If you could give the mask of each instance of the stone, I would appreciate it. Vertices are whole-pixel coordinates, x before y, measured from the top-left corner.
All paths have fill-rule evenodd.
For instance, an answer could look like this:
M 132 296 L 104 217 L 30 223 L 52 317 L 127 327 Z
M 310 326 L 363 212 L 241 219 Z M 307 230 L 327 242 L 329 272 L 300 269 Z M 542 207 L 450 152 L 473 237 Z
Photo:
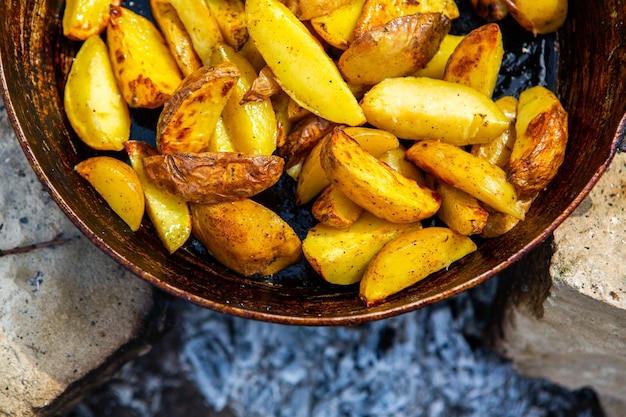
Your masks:
M 10 126 L 5 108 L 0 101 L 0 260 L 0 395 L 0 415 L 17 417 L 54 415 L 70 406 L 82 393 L 109 376 L 125 362 L 150 348 L 167 327 L 164 304 L 150 284 L 133 275 L 102 252 L 79 232 L 48 195 L 29 165 Z
M 564 223 L 554 231 L 553 236 L 520 261 L 504 272 L 499 321 L 494 329 L 492 343 L 496 351 L 511 359 L 515 367 L 524 375 L 545 378 L 572 389 L 591 386 L 598 394 L 608 417 L 626 417 L 626 277 L 626 154 L 618 153 L 606 172 L 587 197 Z

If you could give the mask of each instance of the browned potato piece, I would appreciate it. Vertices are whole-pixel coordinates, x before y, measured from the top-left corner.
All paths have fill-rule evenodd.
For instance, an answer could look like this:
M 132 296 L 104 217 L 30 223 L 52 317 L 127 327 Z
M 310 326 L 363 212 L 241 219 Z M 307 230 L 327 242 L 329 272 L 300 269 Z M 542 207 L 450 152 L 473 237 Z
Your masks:
M 169 0 L 150 0 L 150 6 L 152 14 L 164 37 L 175 60 L 183 75 L 186 76 L 199 69 L 203 64 L 194 49 L 191 39 L 177 13 Z
M 85 40 L 92 35 L 97 35 L 103 32 L 107 26 L 110 15 L 110 5 L 120 6 L 122 0 L 66 0 L 62 21 L 63 30 L 63 34 L 70 39 L 75 40 Z
M 481 205 L 479 201 L 465 192 L 446 183 L 438 181 L 435 187 L 435 191 L 442 197 L 442 203 L 437 215 L 447 226 L 458 233 L 466 236 L 480 234 L 486 225 L 489 214 Z
M 508 14 L 508 7 L 505 0 L 470 0 L 470 3 L 474 10 L 476 14 L 485 20 L 489 22 L 494 22 L 499 21 L 505 18 Z
M 403 176 L 393 169 L 370 154 L 340 128 L 336 128 L 330 138 L 324 142 L 320 155 L 321 163 L 328 180 L 342 191 L 353 201 L 376 216 L 395 223 L 413 223 L 432 216 L 436 213 L 440 205 L 440 197 L 433 191 Z
M 362 9 L 361 16 L 358 21 L 355 28 L 355 38 L 359 37 L 376 27 L 384 25 L 393 19 L 418 13 L 441 13 L 451 20 L 458 18 L 460 14 L 457 6 L 455 0 L 425 0 L 417 1 L 395 0 L 367 0 Z
M 509 175 L 509 180 L 516 186 L 521 197 L 533 196 L 547 186 L 556 174 L 564 159 L 566 146 L 568 138 L 568 116 L 558 99 L 550 90 L 541 86 L 536 86 L 523 91 L 519 98 L 516 126 L 516 138 L 511 155 Z
M 298 261 L 302 257 L 301 241 L 291 227 L 275 213 L 269 209 L 249 199 L 213 204 L 191 204 L 193 223 L 192 233 L 218 261 L 234 271 L 246 276 L 260 275 L 264 276 L 273 274 Z
M 504 51 L 502 35 L 499 25 L 495 23 L 489 23 L 473 30 L 463 38 L 449 58 L 442 78 L 447 81 L 465 85 L 474 88 L 487 96 L 492 97 L 500 71 Z
M 126 8 L 112 6 L 108 28 L 106 32 L 110 58 L 116 79 L 124 98 L 131 107 L 152 108 L 158 108 L 168 99 L 172 96 L 182 79 L 177 63 L 172 56 L 162 35 L 153 23 L 146 18 Z
M 302 161 L 315 145 L 333 129 L 337 125 L 313 114 L 310 114 L 294 125 L 287 137 L 284 145 L 279 150 L 280 155 L 287 158 L 286 166 L 289 168 Z
M 249 38 L 247 30 L 244 4 L 243 0 L 205 0 L 217 22 L 219 28 L 226 43 L 237 51 L 240 50 Z
M 267 65 L 260 70 L 258 75 L 254 80 L 249 90 L 243 95 L 242 104 L 251 101 L 259 102 L 272 97 L 278 94 L 282 91 L 275 79 L 271 70 Z
M 534 0 L 505 0 L 511 15 L 522 27 L 534 34 L 544 34 L 556 31 L 564 22 L 567 15 L 568 7 L 568 0 L 544 0 L 540 1 Z
M 332 11 L 349 3 L 351 0 L 284 0 L 283 2 L 299 20 L 307 20 L 324 15 Z
M 450 20 L 446 17 L 439 13 L 426 13 L 409 15 L 393 19 L 384 25 L 374 28 L 355 39 L 340 57 L 338 63 L 338 67 L 348 82 L 357 85 L 373 85 L 387 78 L 408 75 L 424 67 L 436 53 L 442 40 L 447 34 L 450 28 Z
M 351 200 L 339 189 L 333 185 L 329 185 L 319 196 L 313 205 L 312 210 L 313 216 L 321 223 L 332 227 L 341 228 L 346 228 L 353 224 L 359 217 L 364 210 Z
M 185 78 L 170 100 L 166 102 L 158 120 L 156 132 L 156 139 L 157 147 L 160 153 L 199 152 L 205 151 L 213 134 L 217 122 L 241 74 L 238 68 L 233 63 L 223 63 L 215 66 L 204 67 Z
M 496 211 L 488 207 L 486 209 L 489 213 L 485 226 L 480 234 L 481 238 L 494 238 L 506 233 L 515 227 L 521 220 L 508 214 L 507 214 Z M 523 200 L 518 200 L 518 207 L 520 212 L 527 213 L 534 200 L 534 197 Z
M 239 153 L 221 152 L 214 153 L 180 154 L 166 154 L 147 157 L 143 159 L 144 169 L 148 180 L 176 195 L 180 196 L 187 201 L 197 203 L 214 203 L 235 200 L 253 196 L 275 184 L 279 179 L 282 173 L 284 165 L 283 159 L 277 156 L 245 155 Z
M 503 96 L 495 102 L 510 122 L 509 128 L 499 137 L 485 144 L 476 144 L 472 146 L 471 153 L 476 156 L 486 160 L 493 164 L 507 171 L 509 166 L 511 152 L 515 141 L 515 121 L 517 113 L 517 104 L 518 100 L 512 96 Z

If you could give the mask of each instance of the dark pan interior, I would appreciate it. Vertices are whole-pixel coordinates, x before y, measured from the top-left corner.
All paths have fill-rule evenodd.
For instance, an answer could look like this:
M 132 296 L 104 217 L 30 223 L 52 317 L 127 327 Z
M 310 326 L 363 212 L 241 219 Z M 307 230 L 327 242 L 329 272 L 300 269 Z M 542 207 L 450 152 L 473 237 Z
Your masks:
M 521 86 L 540 82 L 554 89 L 570 115 L 570 138 L 565 162 L 549 188 L 539 196 L 524 222 L 505 236 L 480 243 L 478 251 L 390 299 L 380 306 L 367 308 L 358 300 L 356 286 L 340 287 L 327 284 L 302 263 L 276 276 L 256 280 L 237 276 L 216 263 L 193 241 L 174 255 L 167 254 L 147 221 L 137 233 L 132 233 L 106 206 L 93 189 L 74 172 L 75 163 L 95 154 L 76 139 L 65 117 L 62 106 L 63 80 L 78 45 L 62 38 L 59 25 L 63 5 L 60 0 L 9 0 L 0 3 L 0 45 L 3 99 L 21 145 L 36 173 L 58 205 L 89 239 L 116 260 L 139 276 L 167 292 L 214 310 L 243 317 L 289 324 L 318 325 L 352 324 L 389 317 L 416 309 L 452 296 L 481 283 L 520 258 L 551 233 L 579 204 L 605 170 L 624 136 L 623 116 L 626 109 L 625 77 L 626 55 L 624 51 L 626 4 L 618 1 L 593 1 L 571 0 L 567 24 L 554 36 L 536 39 L 514 28 L 504 33 L 509 47 L 519 49 L 504 64 L 514 74 L 512 84 L 505 78 L 499 85 L 499 94 L 512 94 Z M 260 197 L 269 205 L 274 205 L 302 236 L 312 221 L 309 214 L 295 209 L 289 199 L 276 197 L 290 194 L 294 184 L 286 180 L 279 187 Z M 150 138 L 154 123 L 154 112 L 134 112 L 133 138 Z M 530 55 L 539 59 L 528 61 L 522 50 L 529 45 L 539 49 Z M 458 24 L 455 30 L 462 31 L 477 21 L 470 20 Z M 147 13 L 147 1 L 138 1 L 133 7 Z M 462 9 L 467 11 L 466 3 L 459 3 Z

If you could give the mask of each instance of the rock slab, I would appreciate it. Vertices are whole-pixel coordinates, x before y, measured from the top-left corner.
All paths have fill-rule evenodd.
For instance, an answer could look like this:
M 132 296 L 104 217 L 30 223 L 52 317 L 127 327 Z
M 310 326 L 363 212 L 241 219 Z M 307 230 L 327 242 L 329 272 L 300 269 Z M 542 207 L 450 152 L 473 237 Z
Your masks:
M 493 344 L 496 350 L 512 360 L 518 371 L 529 376 L 546 378 L 569 388 L 592 387 L 598 392 L 608 416 L 626 417 L 626 297 L 626 154 L 618 153 L 609 168 L 589 195 L 570 217 L 554 232 L 553 237 L 504 273 L 507 284 L 503 291 L 502 315 L 494 333 Z

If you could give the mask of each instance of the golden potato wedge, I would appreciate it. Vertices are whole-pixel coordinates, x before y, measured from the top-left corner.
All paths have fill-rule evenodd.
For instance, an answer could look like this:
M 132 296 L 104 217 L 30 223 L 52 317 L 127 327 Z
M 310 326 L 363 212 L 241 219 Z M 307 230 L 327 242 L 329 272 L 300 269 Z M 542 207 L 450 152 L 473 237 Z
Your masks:
M 110 7 L 112 4 L 118 6 L 121 4 L 121 0 L 67 0 L 63 11 L 62 26 L 64 36 L 73 40 L 83 41 L 93 35 L 99 35 L 106 29 L 110 16 Z
M 556 174 L 564 159 L 568 136 L 568 115 L 562 106 L 558 98 L 549 90 L 542 86 L 536 86 L 523 91 L 519 97 L 517 116 L 515 127 L 516 137 L 511 154 L 509 174 L 509 181 L 515 185 L 521 197 L 533 196 L 547 186 Z
M 183 75 L 185 77 L 199 69 L 203 65 L 193 46 L 191 39 L 183 23 L 169 0 L 150 0 L 150 6 L 152 14 L 168 45 L 171 53 Z
M 69 73 L 63 94 L 65 112 L 71 125 L 79 138 L 90 147 L 97 150 L 109 150 L 118 151 L 123 149 L 123 144 L 130 136 L 131 121 L 128 106 L 119 89 L 112 69 L 106 45 L 98 35 L 92 35 L 82 44 L 75 58 Z
M 246 24 L 245 8 L 243 0 L 205 0 L 217 22 L 219 28 L 222 34 L 225 43 L 237 51 L 246 43 L 249 37 Z
M 505 0 L 510 14 L 517 22 L 520 26 L 536 35 L 554 32 L 562 26 L 566 18 L 568 9 L 568 0 L 544 0 L 540 2 L 533 0 Z
M 425 67 L 415 72 L 414 76 L 419 77 L 426 77 L 438 79 L 442 79 L 448 59 L 452 54 L 459 43 L 463 40 L 464 36 L 458 35 L 447 34 L 441 41 L 439 48 L 435 54 Z
M 207 148 L 207 152 L 236 152 L 235 146 L 233 140 L 228 131 L 226 127 L 222 117 L 220 117 L 217 121 L 216 125 L 210 140 Z
M 494 102 L 501 109 L 510 122 L 509 128 L 499 137 L 485 144 L 476 144 L 472 146 L 471 151 L 472 154 L 488 161 L 492 164 L 498 166 L 508 172 L 510 157 L 515 139 L 515 123 L 517 111 L 517 106 L 518 100 L 512 96 L 504 96 Z
M 486 226 L 489 215 L 489 212 L 483 208 L 478 200 L 465 192 L 444 182 L 436 181 L 436 185 L 434 189 L 441 197 L 441 206 L 437 214 L 440 219 L 451 229 L 460 234 L 468 236 L 473 235 L 480 234 Z
M 399 223 L 413 223 L 433 216 L 440 207 L 440 197 L 433 191 L 400 174 L 368 152 L 340 128 L 336 128 L 330 138 L 324 142 L 320 156 L 321 164 L 328 180 L 342 191 L 354 202 L 375 215 L 389 221 Z
M 500 136 L 509 127 L 509 121 L 493 101 L 473 88 L 445 81 L 423 77 L 400 77 L 383 80 L 367 92 L 361 102 L 362 107 L 369 123 L 381 129 L 389 131 L 400 138 L 416 140 L 427 139 L 439 140 L 459 146 L 477 143 L 486 143 Z
M 157 155 L 143 158 L 144 170 L 149 181 L 190 202 L 199 203 L 214 203 L 235 200 L 253 196 L 270 187 L 278 181 L 282 173 L 284 165 L 283 159 L 277 156 L 246 155 L 238 153 L 219 152 L 211 153 L 185 153 Z
M 504 53 L 502 34 L 499 25 L 495 23 L 488 23 L 469 32 L 458 45 L 448 60 L 443 76 L 443 80 L 468 86 L 473 88 L 491 98 L 497 82 Z
M 191 153 L 202 152 L 207 149 L 216 125 L 241 74 L 237 66 L 231 63 L 222 63 L 217 65 L 208 67 L 202 67 L 184 79 L 173 95 L 165 104 L 158 120 L 156 131 L 156 144 L 160 153 L 177 153 L 184 152 Z
M 361 11 L 365 0 L 350 0 L 349 3 L 321 16 L 311 19 L 311 25 L 318 35 L 321 38 L 330 45 L 341 50 L 345 50 L 354 39 L 354 33 L 357 22 L 361 14 Z
M 496 22 L 504 19 L 508 14 L 508 6 L 505 0 L 470 0 L 470 3 L 475 13 L 480 17 L 485 20 L 489 22 Z
M 132 167 L 135 171 L 141 183 L 145 198 L 145 210 L 155 229 L 158 236 L 170 254 L 179 249 L 191 236 L 191 213 L 187 202 L 181 198 L 157 187 L 148 180 L 145 174 L 142 161 L 144 157 L 158 155 L 158 151 L 145 142 L 132 140 L 124 143 Z
M 333 122 L 357 126 L 365 123 L 363 112 L 354 95 L 342 77 L 335 64 L 317 40 L 286 6 L 277 0 L 246 0 L 247 25 L 249 33 L 261 55 L 272 70 L 278 82 L 286 93 L 301 106 L 320 116 Z
M 380 161 L 385 163 L 404 176 L 413 180 L 422 185 L 427 185 L 423 174 L 416 166 L 416 165 L 405 159 L 406 150 L 402 145 L 381 154 L 379 157 Z
M 521 220 L 508 214 L 495 211 L 487 206 L 486 209 L 489 213 L 487 222 L 480 235 L 483 238 L 495 238 L 508 232 L 514 228 Z M 519 199 L 518 202 L 519 211 L 524 213 L 524 215 L 528 212 L 535 198 L 534 197 L 526 199 Z
M 212 64 L 211 60 L 215 46 L 224 41 L 219 25 L 208 4 L 205 0 L 170 0 L 191 39 L 194 49 L 200 58 L 204 66 L 208 66 Z
M 349 83 L 357 85 L 373 85 L 387 78 L 409 75 L 422 68 L 430 61 L 437 51 L 442 40 L 447 34 L 450 28 L 450 20 L 440 13 L 427 13 L 423 14 L 414 14 L 393 19 L 382 26 L 376 27 L 356 38 L 341 55 L 337 65 L 344 77 Z
M 266 62 L 256 47 L 253 40 L 248 37 L 248 39 L 238 52 L 246 58 L 254 68 L 258 74 L 263 68 L 267 66 Z
M 351 0 L 284 0 L 283 2 L 298 19 L 304 21 L 312 19 L 329 13 L 349 3 Z
M 312 214 L 320 223 L 337 228 L 346 228 L 353 224 L 360 216 L 363 211 L 363 209 L 351 200 L 339 189 L 333 185 L 329 185 L 318 197 L 312 207 Z
M 406 157 L 422 169 L 436 178 L 464 191 L 498 211 L 509 214 L 523 221 L 524 214 L 518 206 L 517 193 L 514 186 L 508 182 L 506 172 L 500 168 L 482 159 L 477 157 L 454 145 L 432 140 L 424 140 L 416 143 L 407 150 Z
M 311 200 L 330 184 L 326 176 L 322 167 L 320 157 L 322 145 L 321 142 L 327 139 L 328 135 L 317 144 L 306 157 L 302 165 L 296 189 L 296 203 L 299 205 L 305 204 Z M 363 127 L 343 127 L 344 133 L 347 134 L 355 140 L 369 153 L 376 157 L 381 155 L 385 152 L 395 148 L 399 146 L 399 140 L 392 134 L 383 130 Z
M 130 107 L 155 108 L 162 106 L 165 101 L 171 97 L 182 80 L 180 71 L 161 33 L 150 20 L 126 8 L 111 6 L 111 15 L 106 33 L 106 38 L 113 70 L 123 96 Z
M 413 285 L 437 271 L 447 268 L 456 261 L 475 251 L 478 247 L 470 238 L 443 227 L 429 227 L 418 230 L 406 232 L 388 242 L 371 261 L 366 270 L 360 283 L 359 294 L 362 301 L 368 306 L 376 305 L 391 296 Z
M 346 229 L 339 229 L 320 223 L 311 228 L 302 242 L 303 253 L 308 262 L 321 277 L 328 282 L 339 285 L 350 285 L 356 283 L 361 279 L 368 264 L 385 243 L 404 232 L 421 229 L 421 223 L 408 223 L 402 224 L 392 223 L 377 217 L 367 212 L 363 212 L 359 219 Z
M 301 241 L 291 227 L 275 213 L 269 209 L 249 199 L 242 199 L 237 201 L 212 204 L 192 204 L 193 234 L 219 262 L 236 272 L 245 276 L 265 275 L 271 275 L 298 261 L 302 257 Z
M 270 98 L 257 101 L 250 101 L 242 103 L 243 98 L 250 89 L 257 76 L 256 72 L 249 62 L 240 54 L 227 44 L 220 43 L 215 46 L 213 58 L 213 63 L 230 63 L 238 68 L 241 74 L 233 88 L 233 93 L 227 101 L 222 112 L 223 121 L 238 152 L 247 154 L 270 155 L 275 151 L 277 144 L 278 127 L 276 118 Z
M 114 212 L 134 231 L 139 230 L 145 209 L 145 200 L 141 183 L 136 173 L 131 166 L 117 159 L 107 156 L 95 156 L 80 162 L 75 166 L 75 171 L 82 177 L 87 180 L 102 197 Z

